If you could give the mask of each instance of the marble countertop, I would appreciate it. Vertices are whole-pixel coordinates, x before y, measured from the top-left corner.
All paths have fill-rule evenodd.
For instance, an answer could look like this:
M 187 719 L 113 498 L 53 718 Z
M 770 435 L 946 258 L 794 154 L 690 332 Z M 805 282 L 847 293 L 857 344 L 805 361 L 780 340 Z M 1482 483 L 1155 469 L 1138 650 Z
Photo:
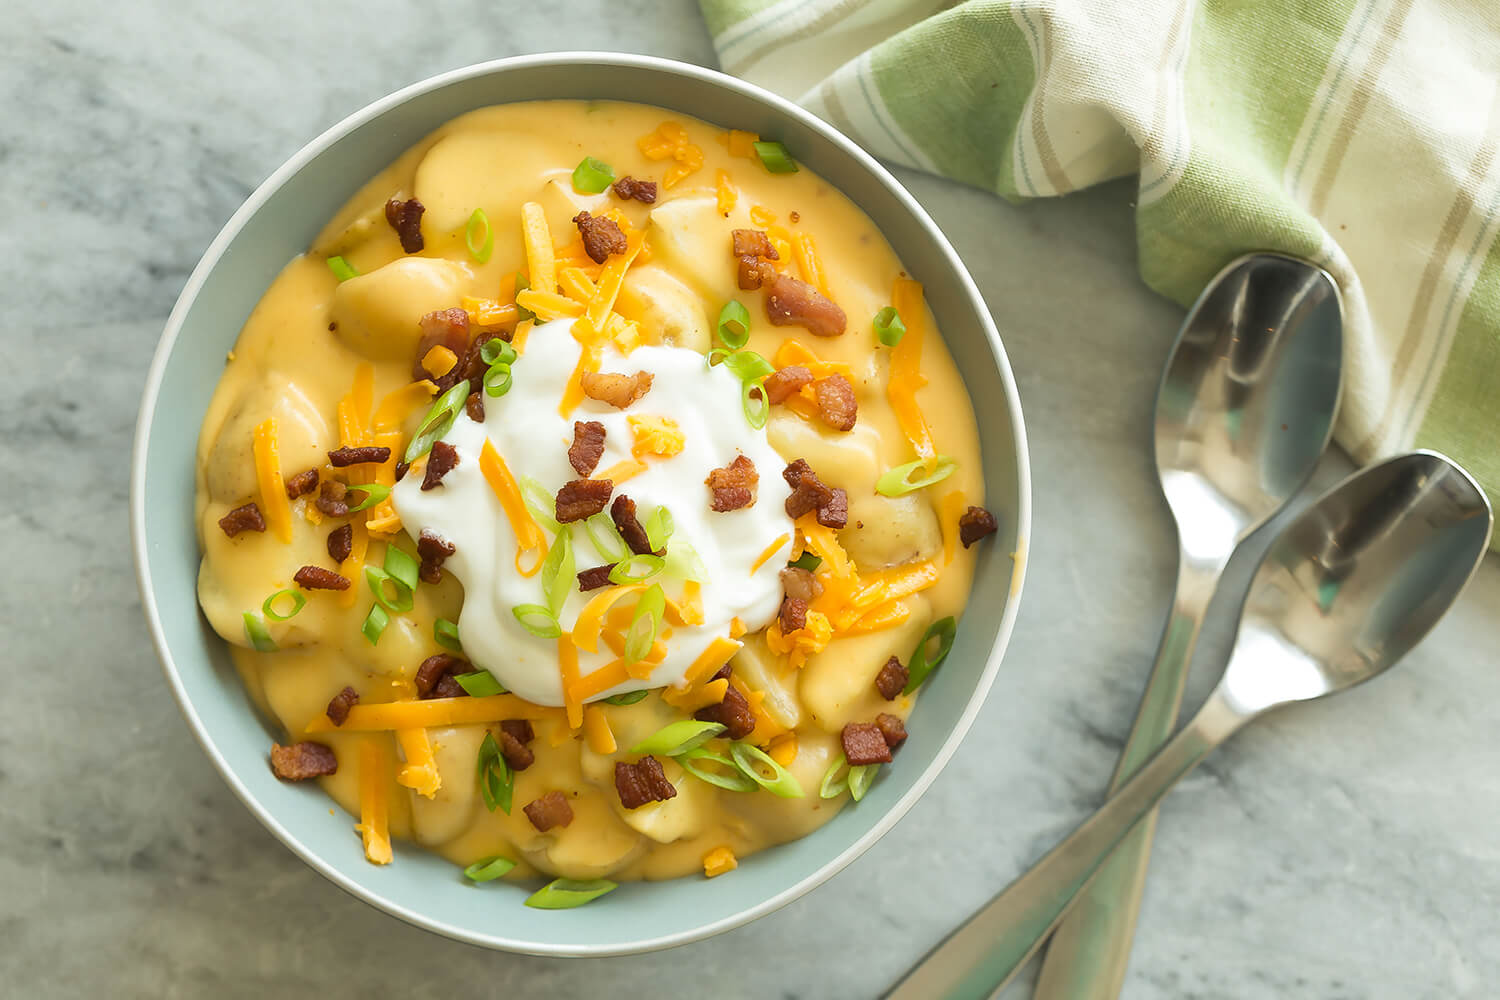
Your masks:
M 350 111 L 400 86 L 443 70 L 498 56 L 557 48 L 623 48 L 713 65 L 713 53 L 691 0 L 593 0 L 566 5 L 360 3 L 183 4 L 160 0 L 102 7 L 84 0 L 20 0 L 1 21 L 0 232 L 10 275 L 0 295 L 0 331 L 14 390 L 0 397 L 0 450 L 29 483 L 8 489 L 0 514 L 12 569 L 0 583 L 0 633 L 10 654 L 0 771 L 0 992 L 21 997 L 443 997 L 472 995 L 847 998 L 874 997 L 958 921 L 1027 866 L 1097 803 L 1133 713 L 1171 592 L 1174 541 L 1146 447 L 1154 387 L 1182 310 L 1150 294 L 1136 277 L 1129 182 L 1022 208 L 927 176 L 901 175 L 965 256 L 995 315 L 1017 373 L 1030 431 L 1037 511 L 1030 572 L 1018 627 L 996 688 L 954 761 L 913 811 L 872 851 L 812 895 L 745 928 L 667 953 L 609 960 L 549 960 L 490 953 L 416 930 L 341 893 L 276 843 L 224 786 L 181 722 L 148 642 L 133 581 L 126 523 L 128 450 L 143 374 L 166 316 L 196 259 L 244 196 L 302 143 Z M 1491 558 L 1459 607 L 1398 671 L 1333 703 L 1297 707 L 1246 732 L 1185 782 L 1164 808 L 1126 998 L 1445 998 L 1493 996 L 1500 973 L 1500 749 L 1493 706 L 1500 703 L 1500 561 Z M 1187 699 L 1194 704 L 1210 686 L 1226 645 L 1222 623 L 1205 636 Z M 1218 611 L 1231 614 L 1248 573 L 1240 566 Z

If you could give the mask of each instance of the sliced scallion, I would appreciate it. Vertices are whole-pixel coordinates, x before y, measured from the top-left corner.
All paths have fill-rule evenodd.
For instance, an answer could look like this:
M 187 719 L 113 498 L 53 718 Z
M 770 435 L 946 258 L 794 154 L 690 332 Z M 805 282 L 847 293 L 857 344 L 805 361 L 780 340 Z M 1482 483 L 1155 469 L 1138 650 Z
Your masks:
M 770 405 L 764 387 L 763 380 L 742 382 L 742 408 L 748 424 L 755 429 L 762 429 L 769 419 Z
M 541 580 L 548 608 L 554 618 L 561 614 L 565 602 L 572 589 L 576 576 L 575 560 L 571 546 L 571 529 L 563 528 L 556 536 L 541 570 Z
M 378 504 L 386 499 L 390 492 L 391 487 L 376 483 L 368 484 L 352 484 L 347 487 L 349 493 L 358 492 L 362 494 L 362 499 L 357 503 L 349 504 L 349 512 L 355 512 L 365 510 Z
M 601 512 L 591 516 L 584 521 L 585 531 L 601 559 L 607 563 L 618 563 L 632 555 L 630 550 L 607 512 Z
M 705 584 L 709 582 L 709 575 L 706 566 L 694 547 L 688 542 L 679 540 L 669 543 L 665 560 L 665 572 L 672 576 Z
M 508 693 L 508 689 L 498 682 L 490 672 L 485 670 L 480 670 L 454 675 L 455 681 L 472 697 L 484 697 Z
M 434 641 L 445 648 L 461 653 L 463 651 L 456 623 L 444 618 L 439 618 L 434 621 L 433 633 Z
M 952 615 L 931 624 L 917 645 L 908 662 L 909 679 L 902 693 L 910 694 L 924 681 L 929 674 L 940 666 L 951 650 L 956 633 L 956 620 Z M 929 655 L 929 645 L 935 638 L 938 642 L 937 651 Z
M 379 602 L 373 604 L 362 624 L 361 631 L 371 645 L 376 645 L 389 623 L 389 616 Z
M 494 245 L 494 233 L 487 216 L 482 208 L 476 208 L 469 218 L 466 228 L 465 237 L 467 248 L 478 263 L 483 264 L 489 260 L 492 254 Z
M 530 289 L 529 281 L 523 273 L 517 272 L 515 278 L 515 293 L 517 294 Z M 518 323 L 534 320 L 536 315 L 516 302 Z
M 488 368 L 483 378 L 484 391 L 492 398 L 498 398 L 505 395 L 513 385 L 513 379 L 511 367 L 507 364 L 497 363 Z
M 665 558 L 651 554 L 639 554 L 631 553 L 614 564 L 608 576 L 609 581 L 618 585 L 625 585 L 644 582 L 662 573 L 665 566 Z
M 492 365 L 497 363 L 512 364 L 517 360 L 518 356 L 513 346 L 502 338 L 494 337 L 487 341 L 481 348 L 481 360 L 487 365 Z
M 562 529 L 555 519 L 555 502 L 553 494 L 549 493 L 537 480 L 529 476 L 522 476 L 519 480 L 519 486 L 525 503 L 534 520 L 545 529 L 555 533 Z
M 465 868 L 463 874 L 469 879 L 476 883 L 488 882 L 503 876 L 516 866 L 516 862 L 502 856 L 493 856 L 475 863 Z
M 775 795 L 786 798 L 802 798 L 805 792 L 795 777 L 766 753 L 752 744 L 741 742 L 731 743 L 730 751 L 733 761 L 744 775 Z
M 384 553 L 383 565 L 386 572 L 413 592 L 418 586 L 420 577 L 420 562 L 394 544 L 388 544 Z
M 905 325 L 896 309 L 892 306 L 888 306 L 881 309 L 875 316 L 873 320 L 873 328 L 879 342 L 885 346 L 894 347 L 899 343 L 906 331 Z
M 288 588 L 275 592 L 264 600 L 262 610 L 266 618 L 279 622 L 288 620 L 300 612 L 307 602 L 306 596 L 295 588 Z M 283 615 L 276 610 L 275 603 L 281 598 L 289 595 L 294 603 L 289 611 Z
M 461 379 L 436 399 L 418 427 L 403 457 L 408 464 L 428 452 L 434 441 L 440 439 L 451 427 L 457 415 L 463 408 L 470 390 L 469 382 Z
M 244 626 L 247 637 L 252 647 L 256 650 L 262 652 L 276 651 L 278 647 L 270 635 L 262 618 L 250 611 L 245 611 L 243 615 Z
M 822 558 L 809 551 L 805 551 L 795 560 L 791 561 L 787 566 L 802 569 L 809 572 L 815 572 L 822 564 Z
M 359 272 L 341 256 L 328 257 L 326 264 L 340 282 L 359 276 Z
M 616 176 L 611 166 L 593 157 L 586 157 L 577 165 L 571 177 L 574 189 L 581 193 L 595 194 L 603 192 L 615 181 Z
M 627 666 L 644 660 L 653 648 L 662 625 L 665 608 L 665 594 L 659 584 L 654 584 L 641 594 L 625 634 L 623 659 Z
M 878 763 L 851 767 L 847 779 L 848 789 L 853 800 L 857 802 L 862 799 L 875 779 L 879 768 Z
M 915 480 L 911 479 L 912 474 L 920 469 L 925 470 L 926 463 L 924 459 L 918 459 L 893 468 L 887 471 L 878 478 L 876 485 L 877 493 L 891 497 L 900 496 L 932 485 L 945 479 L 955 471 L 958 462 L 950 456 L 938 455 L 932 473 L 923 475 Z
M 743 382 L 754 382 L 773 374 L 775 369 L 768 360 L 756 352 L 747 350 L 738 350 L 725 359 L 723 366 Z
M 487 808 L 491 813 L 499 809 L 508 815 L 511 811 L 514 781 L 514 775 L 502 754 L 492 732 L 487 732 L 479 748 L 477 766 L 481 793 Z
M 581 881 L 559 878 L 538 890 L 524 902 L 526 906 L 543 909 L 568 909 L 583 905 L 617 888 L 617 883 L 603 879 Z
M 615 695 L 602 699 L 606 703 L 617 706 L 626 706 L 633 705 L 641 701 L 648 695 L 649 690 L 642 690 L 634 691 Z
M 737 300 L 730 300 L 722 308 L 717 320 L 717 332 L 720 340 L 731 350 L 738 350 L 744 347 L 748 341 L 750 324 L 749 310 Z
M 685 771 L 698 779 L 715 786 L 732 792 L 750 792 L 759 787 L 758 782 L 744 774 L 735 762 L 728 757 L 702 748 L 697 748 L 683 753 L 676 758 Z M 705 762 L 716 764 L 725 769 L 721 771 L 708 770 L 704 766 Z
M 772 173 L 792 173 L 798 171 L 798 167 L 786 148 L 782 143 L 775 141 L 757 141 L 752 144 L 758 157 L 767 170 Z
M 675 756 L 695 749 L 724 732 L 726 727 L 718 723 L 693 720 L 682 720 L 667 725 L 631 748 L 630 753 Z
M 366 581 L 379 605 L 388 612 L 400 614 L 411 611 L 414 605 L 413 589 L 382 568 L 367 565 L 364 569 Z M 387 594 L 386 583 L 395 590 L 394 597 Z
M 825 773 L 820 784 L 819 794 L 821 799 L 832 799 L 843 793 L 848 787 L 847 757 L 841 752 Z
M 519 623 L 530 633 L 540 638 L 558 638 L 562 632 L 559 622 L 548 607 L 536 604 L 523 604 L 512 607 L 512 612 Z
M 673 533 L 675 526 L 675 522 L 671 513 L 666 507 L 661 506 L 650 514 L 642 524 L 647 536 L 648 544 L 653 552 L 660 551 L 666 547 Z

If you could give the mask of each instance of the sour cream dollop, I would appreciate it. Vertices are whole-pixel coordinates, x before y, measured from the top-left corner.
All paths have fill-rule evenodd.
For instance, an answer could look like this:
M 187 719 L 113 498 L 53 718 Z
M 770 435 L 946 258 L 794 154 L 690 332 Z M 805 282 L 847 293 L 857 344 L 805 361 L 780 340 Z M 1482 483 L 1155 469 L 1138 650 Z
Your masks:
M 645 455 L 646 470 L 616 485 L 613 496 L 629 495 L 643 524 L 659 506 L 668 508 L 675 524 L 669 545 L 691 544 L 706 570 L 701 586 L 702 625 L 672 627 L 665 656 L 648 677 L 605 690 L 596 697 L 683 683 L 685 672 L 717 637 L 728 637 L 735 617 L 751 632 L 767 625 L 783 597 L 778 572 L 785 566 L 795 528 L 784 510 L 790 490 L 781 474 L 785 461 L 744 417 L 739 380 L 722 366 L 708 367 L 700 353 L 682 348 L 646 345 L 625 356 L 607 347 L 599 370 L 627 374 L 645 370 L 654 376 L 650 391 L 624 411 L 588 397 L 565 419 L 558 407 L 582 350 L 571 333 L 572 320 L 558 320 L 534 328 L 513 368 L 513 385 L 504 397 L 485 397 L 485 421 L 477 424 L 461 412 L 444 439 L 458 451 L 459 462 L 432 491 L 421 491 L 422 476 L 414 472 L 392 489 L 393 504 L 412 537 L 431 529 L 456 547 L 443 566 L 464 585 L 465 599 L 458 624 L 465 655 L 520 697 L 541 705 L 564 704 L 557 640 L 540 638 L 523 627 L 511 610 L 521 604 L 546 604 L 541 574 L 525 578 L 516 571 L 517 538 L 497 497 L 480 471 L 480 454 L 488 439 L 518 481 L 533 478 L 550 494 L 578 476 L 567 458 L 575 421 L 598 421 L 606 428 L 605 449 L 594 476 L 633 456 L 630 417 L 665 417 L 675 421 L 685 437 L 681 453 L 668 458 Z M 733 512 L 712 512 L 706 477 L 741 454 L 753 461 L 760 479 L 755 504 Z M 578 571 L 609 562 L 595 547 L 581 522 L 567 525 Z M 598 591 L 581 593 L 574 578 L 558 622 L 569 633 L 583 607 Z M 581 677 L 616 658 L 602 640 L 598 652 L 578 651 Z M 663 573 L 654 578 L 673 601 L 682 597 L 685 577 Z M 755 569 L 769 547 L 783 537 L 787 542 Z

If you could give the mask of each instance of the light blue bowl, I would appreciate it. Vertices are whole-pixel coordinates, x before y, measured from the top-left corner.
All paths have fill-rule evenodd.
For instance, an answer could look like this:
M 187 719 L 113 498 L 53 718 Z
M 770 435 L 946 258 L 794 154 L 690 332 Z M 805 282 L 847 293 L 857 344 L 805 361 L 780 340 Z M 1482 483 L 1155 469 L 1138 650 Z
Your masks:
M 273 834 L 338 886 L 410 923 L 477 945 L 543 955 L 618 955 L 674 946 L 727 930 L 786 904 L 841 870 L 891 828 L 935 778 L 971 724 L 995 676 L 1016 614 L 1030 530 L 1029 464 L 1013 373 L 982 299 L 950 245 L 916 202 L 876 161 L 822 121 L 768 92 L 710 70 L 650 57 L 600 53 L 556 53 L 495 61 L 447 73 L 402 90 L 352 115 L 304 147 L 255 191 L 219 234 L 194 271 L 170 317 L 149 372 L 138 422 L 132 466 L 131 525 L 142 602 L 167 679 L 193 732 L 230 786 Z M 562 98 L 626 100 L 665 107 L 715 123 L 779 137 L 811 169 L 828 179 L 868 213 L 920 281 L 968 386 L 980 425 L 989 506 L 1001 521 L 1000 535 L 982 552 L 971 603 L 952 654 L 917 706 L 906 746 L 863 801 L 804 839 L 745 858 L 732 877 L 629 884 L 581 910 L 543 911 L 525 908 L 521 886 L 467 884 L 453 865 L 412 845 L 397 845 L 395 863 L 380 868 L 366 863 L 349 815 L 329 813 L 329 799 L 315 786 L 284 785 L 271 774 L 266 755 L 274 735 L 247 698 L 221 641 L 199 613 L 194 589 L 200 555 L 194 533 L 192 485 L 198 429 L 229 349 L 248 314 L 275 276 L 361 184 L 434 128 L 463 112 L 498 103 Z

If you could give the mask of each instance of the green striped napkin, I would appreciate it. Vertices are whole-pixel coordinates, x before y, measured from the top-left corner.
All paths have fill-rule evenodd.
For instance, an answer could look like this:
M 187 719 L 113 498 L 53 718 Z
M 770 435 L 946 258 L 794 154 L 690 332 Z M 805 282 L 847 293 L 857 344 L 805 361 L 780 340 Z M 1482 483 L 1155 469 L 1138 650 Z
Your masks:
M 1114 177 L 1139 173 L 1138 238 L 1142 277 L 1156 291 L 1186 305 L 1228 260 L 1251 249 L 1276 249 L 1315 260 L 1335 275 L 1345 295 L 1349 369 L 1337 440 L 1360 462 L 1418 445 L 1438 449 L 1464 464 L 1500 500 L 1500 9 L 1497 0 L 1001 0 L 699 0 L 724 70 L 795 99 L 881 157 L 1020 199 L 1060 195 Z

